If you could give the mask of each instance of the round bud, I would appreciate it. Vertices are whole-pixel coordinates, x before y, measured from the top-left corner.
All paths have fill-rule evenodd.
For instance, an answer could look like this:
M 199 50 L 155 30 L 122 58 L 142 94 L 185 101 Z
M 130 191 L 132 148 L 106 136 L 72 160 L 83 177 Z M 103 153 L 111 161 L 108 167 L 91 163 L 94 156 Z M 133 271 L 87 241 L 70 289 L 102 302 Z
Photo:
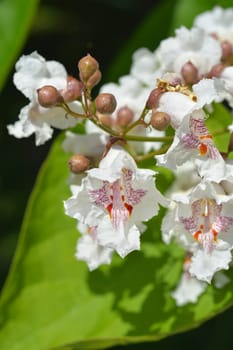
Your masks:
M 99 69 L 99 64 L 94 57 L 92 57 L 89 53 L 88 55 L 79 60 L 78 65 L 80 75 L 80 79 L 84 82 L 87 82 L 90 77 Z
M 49 85 L 45 85 L 37 90 L 38 101 L 41 106 L 46 108 L 51 107 L 63 102 L 63 99 L 61 95 L 57 89 L 53 86 Z
M 152 109 L 158 106 L 158 102 L 160 97 L 162 93 L 161 89 L 160 88 L 156 88 L 152 90 L 147 100 L 146 104 L 146 108 L 148 109 Z
M 171 118 L 170 120 L 170 116 L 166 113 L 164 112 L 160 112 L 156 110 L 152 110 L 151 122 L 151 126 L 156 129 L 162 131 L 166 129 L 170 124 Z
M 133 120 L 134 116 L 134 112 L 129 107 L 125 106 L 123 107 L 121 107 L 117 112 L 117 124 L 121 127 L 125 127 L 130 124 Z
M 101 123 L 102 124 L 108 127 L 112 127 L 114 120 L 113 122 L 113 118 L 111 118 L 111 115 L 106 114 L 102 114 L 97 112 L 97 115 L 98 119 Z
M 192 62 L 188 61 L 183 66 L 181 70 L 181 74 L 183 77 L 184 81 L 188 84 L 192 84 L 197 82 L 198 80 L 198 71 L 194 64 Z
M 221 43 L 222 55 L 222 60 L 226 60 L 227 58 L 233 54 L 233 47 L 231 43 L 228 41 L 226 40 Z
M 67 85 L 66 89 L 62 90 L 61 93 L 62 96 L 65 102 L 70 102 L 81 98 L 81 97 L 83 86 L 81 82 L 75 78 L 71 76 L 68 76 L 67 79 Z
M 114 95 L 109 93 L 101 93 L 96 97 L 95 102 L 96 109 L 99 113 L 104 114 L 111 114 L 115 111 L 117 103 L 117 102 Z
M 217 77 L 219 77 L 220 76 L 222 72 L 225 67 L 225 65 L 221 63 L 217 64 L 213 66 L 208 74 L 208 78 Z
M 88 158 L 81 154 L 78 154 L 74 155 L 69 159 L 68 164 L 70 171 L 74 173 L 75 174 L 79 174 L 85 171 L 89 168 L 90 164 L 90 160 Z
M 90 77 L 87 81 L 86 83 L 86 87 L 90 89 L 94 87 L 94 86 L 98 84 L 101 79 L 102 75 L 100 71 L 101 70 L 96 70 L 94 74 L 91 76 Z

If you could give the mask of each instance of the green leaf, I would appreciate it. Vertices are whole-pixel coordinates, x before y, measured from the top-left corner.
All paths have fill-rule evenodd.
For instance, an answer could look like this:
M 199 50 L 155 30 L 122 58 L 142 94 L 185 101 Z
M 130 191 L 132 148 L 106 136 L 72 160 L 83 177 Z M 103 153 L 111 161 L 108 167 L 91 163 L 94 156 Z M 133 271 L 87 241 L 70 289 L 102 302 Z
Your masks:
M 16 58 L 16 57 L 22 46 L 27 34 L 31 24 L 33 16 L 35 12 L 38 0 L 1 0 L 0 7 L 0 40 L 1 44 L 0 63 L 0 91 L 2 87 L 9 71 Z
M 157 219 L 151 220 L 148 224 L 148 230 L 143 234 L 141 251 L 132 253 L 123 260 L 115 255 L 111 266 L 104 266 L 96 271 L 89 272 L 85 263 L 75 260 L 74 256 L 76 241 L 78 237 L 75 220 L 68 218 L 63 211 L 63 200 L 69 197 L 67 182 L 68 172 L 66 166 L 67 156 L 61 150 L 61 136 L 55 143 L 41 170 L 27 210 L 14 263 L 1 299 L 1 319 L 0 348 L 10 350 L 23 350 L 27 349 L 38 350 L 53 348 L 72 349 L 100 349 L 117 344 L 123 344 L 156 340 L 194 327 L 231 305 L 233 300 L 233 281 L 220 290 L 210 286 L 197 304 L 191 304 L 178 309 L 170 294 L 175 287 L 182 268 L 183 251 L 174 244 L 167 246 L 161 241 L 159 230 L 163 209 Z M 168 188 L 170 177 L 166 173 L 162 174 L 164 188 Z M 231 270 L 228 275 L 233 278 Z
M 230 134 L 228 130 L 228 126 L 232 124 L 232 116 L 229 110 L 221 104 L 215 104 L 211 107 L 213 107 L 213 111 L 211 113 L 209 118 L 207 119 L 206 124 L 211 133 L 214 137 L 213 137 L 215 145 L 216 145 L 220 152 L 227 152 L 228 150 L 229 143 L 230 139 Z

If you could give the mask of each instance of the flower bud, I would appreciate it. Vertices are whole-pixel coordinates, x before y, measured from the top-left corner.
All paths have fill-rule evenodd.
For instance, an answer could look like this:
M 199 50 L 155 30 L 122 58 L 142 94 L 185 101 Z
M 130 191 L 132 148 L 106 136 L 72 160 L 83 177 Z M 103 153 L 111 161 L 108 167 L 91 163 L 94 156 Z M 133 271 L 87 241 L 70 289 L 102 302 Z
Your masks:
M 146 104 L 146 108 L 148 109 L 152 109 L 158 107 L 158 105 L 159 99 L 162 93 L 161 89 L 160 88 L 156 88 L 152 90 L 147 100 Z
M 133 120 L 134 116 L 134 112 L 129 107 L 125 106 L 123 107 L 121 107 L 117 112 L 117 123 L 119 126 L 124 128 L 125 127 L 130 124 Z
M 90 89 L 94 87 L 94 86 L 98 84 L 101 79 L 102 75 L 100 71 L 101 70 L 96 70 L 96 72 L 88 79 L 86 83 L 86 87 Z
M 96 97 L 95 102 L 96 109 L 99 113 L 104 114 L 112 114 L 116 108 L 117 102 L 114 95 L 109 93 L 101 93 Z
M 198 71 L 194 64 L 192 62 L 188 61 L 183 66 L 181 70 L 181 74 L 183 78 L 187 84 L 192 84 L 197 82 L 198 80 Z
M 170 120 L 171 120 L 169 115 L 168 114 L 164 112 L 160 112 L 156 110 L 152 110 L 151 122 L 151 126 L 156 129 L 162 131 L 166 129 L 170 124 Z
M 85 84 L 92 75 L 99 69 L 99 63 L 95 60 L 96 59 L 89 54 L 88 55 L 79 60 L 78 65 L 80 76 L 81 81 L 85 82 Z
M 101 114 L 97 112 L 97 115 L 98 119 L 102 125 L 103 124 L 104 126 L 111 127 L 112 127 L 113 123 L 113 118 L 111 118 L 111 115 L 105 114 Z
M 81 98 L 81 97 L 83 86 L 81 82 L 75 78 L 71 76 L 68 76 L 67 79 L 67 85 L 66 89 L 62 90 L 61 93 L 62 96 L 65 102 L 70 102 Z
M 227 58 L 233 54 L 233 47 L 231 43 L 229 41 L 225 40 L 226 41 L 222 41 L 221 45 L 222 53 L 222 60 L 224 60 L 229 59 Z
M 208 74 L 208 78 L 217 77 L 219 77 L 220 76 L 222 72 L 225 67 L 225 65 L 221 63 L 217 64 L 213 66 Z
M 89 168 L 90 164 L 90 160 L 88 158 L 81 154 L 78 154 L 74 155 L 69 159 L 68 164 L 70 171 L 74 173 L 75 174 L 79 174 L 85 171 Z
M 36 90 L 37 91 L 38 101 L 41 106 L 46 108 L 54 106 L 60 103 L 64 102 L 62 97 L 58 90 L 53 86 L 49 85 L 46 85 Z

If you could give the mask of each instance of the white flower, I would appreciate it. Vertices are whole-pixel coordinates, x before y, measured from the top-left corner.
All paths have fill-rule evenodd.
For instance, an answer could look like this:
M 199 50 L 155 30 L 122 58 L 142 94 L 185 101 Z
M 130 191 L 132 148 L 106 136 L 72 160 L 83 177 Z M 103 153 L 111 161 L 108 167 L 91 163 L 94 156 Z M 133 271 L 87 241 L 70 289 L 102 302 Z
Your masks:
M 179 193 L 177 199 L 174 193 L 173 198 L 175 202 L 163 219 L 162 227 L 163 239 L 168 244 L 173 237 L 187 250 L 193 253 L 191 260 L 189 271 L 191 275 L 203 281 L 210 282 L 214 274 L 220 270 L 229 268 L 229 264 L 232 259 L 231 250 L 233 246 L 233 217 L 232 213 L 233 199 L 232 195 L 226 194 L 224 188 L 219 184 L 212 182 L 205 182 L 203 181 L 191 190 L 182 197 Z
M 98 133 L 89 135 L 83 134 L 76 134 L 72 132 L 68 131 L 67 131 L 65 135 L 65 138 L 62 144 L 63 149 L 68 153 L 77 154 L 77 153 L 85 155 L 90 157 L 97 158 L 101 156 L 104 151 L 107 140 L 106 136 Z
M 189 269 L 191 260 L 189 255 L 187 255 L 183 267 L 183 272 L 181 276 L 180 280 L 177 286 L 174 291 L 173 290 L 171 294 L 174 299 L 175 299 L 177 306 L 182 306 L 187 304 L 188 303 L 196 303 L 200 295 L 204 292 L 207 287 L 207 283 L 200 281 L 189 273 Z
M 207 287 L 208 284 L 202 281 L 200 281 L 196 278 L 191 276 L 188 272 L 184 272 L 181 277 L 179 282 L 176 288 L 171 294 L 174 299 L 175 299 L 177 306 L 183 306 L 187 304 L 188 303 L 196 303 L 200 295 L 204 292 Z
M 207 33 L 211 35 L 215 34 L 220 41 L 226 40 L 232 43 L 233 45 L 233 9 L 231 8 L 224 9 L 218 6 L 217 6 L 212 9 L 212 10 L 202 13 L 195 18 L 194 25 L 195 26 L 202 29 L 203 30 Z
M 192 85 L 192 92 L 190 91 L 180 89 L 180 91 L 169 91 L 162 94 L 159 100 L 158 106 L 157 110 L 166 113 L 170 116 L 171 120 L 171 126 L 176 129 L 180 126 L 185 116 L 197 110 L 209 105 L 213 102 L 219 102 L 225 98 L 225 95 L 223 90 L 223 86 L 216 81 L 212 79 L 202 79 L 196 84 Z
M 211 69 L 214 65 L 219 63 L 221 58 L 221 48 L 218 42 L 214 39 L 208 35 L 202 30 L 198 28 L 193 28 L 189 30 L 184 27 L 182 27 L 176 30 L 176 36 L 167 39 L 162 41 L 157 51 L 158 58 L 162 63 L 162 68 L 164 71 L 164 73 L 169 72 L 174 72 L 180 74 L 183 66 L 188 62 L 191 62 L 197 69 L 200 76 L 207 74 Z
M 158 163 L 163 166 L 173 169 L 175 169 L 189 161 L 193 161 L 195 164 L 198 172 L 200 176 L 211 181 L 219 182 L 225 178 L 227 169 L 224 160 L 213 142 L 212 136 L 205 125 L 205 113 L 201 110 L 196 110 L 192 114 L 185 117 L 181 125 L 177 130 L 172 144 L 168 151 L 162 155 L 156 156 Z
M 120 256 L 124 256 L 134 249 L 139 249 L 140 245 L 139 237 L 140 235 L 140 225 L 142 221 L 146 221 L 158 213 L 159 207 L 158 202 L 167 206 L 167 202 L 155 187 L 154 172 L 146 169 L 138 169 L 132 157 L 121 148 L 116 147 L 111 149 L 103 160 L 99 163 L 99 168 L 95 168 L 87 171 L 87 177 L 82 180 L 82 183 L 77 195 L 72 197 L 65 202 L 66 213 L 91 227 L 96 227 L 97 240 L 100 245 L 108 247 L 117 251 Z
M 197 278 L 191 275 L 189 271 L 190 267 L 191 259 L 191 254 L 187 254 L 183 267 L 183 272 L 177 286 L 173 292 L 172 290 L 171 296 L 175 299 L 177 306 L 183 306 L 189 303 L 196 303 L 200 295 L 204 293 L 208 285 L 206 282 L 198 280 Z M 219 271 L 214 275 L 213 280 L 213 285 L 217 288 L 223 288 L 230 281 L 228 277 L 223 273 Z
M 137 50 L 133 54 L 132 58 L 133 62 L 130 70 L 130 74 L 135 77 L 138 81 L 153 89 L 156 83 L 156 79 L 160 77 L 162 73 L 160 69 L 161 64 L 158 59 L 156 51 L 152 52 L 149 49 L 145 48 L 141 48 Z
M 96 227 L 89 227 L 85 224 L 79 223 L 78 226 L 79 231 L 82 233 L 82 237 L 78 240 L 76 249 L 76 253 L 75 255 L 78 259 L 86 262 L 90 271 L 92 271 L 98 267 L 103 264 L 110 264 L 112 256 L 113 250 L 110 248 L 99 245 L 96 238 Z
M 219 78 L 217 79 L 216 80 L 215 84 L 218 84 L 219 88 L 219 91 L 221 88 L 221 93 L 223 98 L 228 101 L 229 104 L 232 108 L 233 106 L 233 67 L 231 66 L 224 68 Z
M 36 145 L 41 145 L 49 139 L 51 138 L 53 131 L 52 127 L 63 129 L 73 126 L 77 123 L 77 119 L 66 114 L 66 113 L 63 109 L 58 107 L 46 108 L 43 107 L 38 104 L 37 93 L 37 89 L 38 89 L 45 85 L 51 85 L 55 87 L 59 90 L 65 89 L 67 84 L 67 74 L 63 65 L 55 61 L 47 61 L 36 52 L 34 52 L 29 55 L 23 56 L 16 62 L 16 72 L 14 75 L 14 83 L 16 86 L 30 101 L 28 105 L 21 109 L 19 116 L 19 120 L 12 125 L 8 125 L 8 130 L 10 134 L 18 138 L 27 137 L 35 133 L 36 139 Z M 79 102 L 73 102 L 69 104 L 72 110 L 79 113 L 82 112 L 81 106 Z

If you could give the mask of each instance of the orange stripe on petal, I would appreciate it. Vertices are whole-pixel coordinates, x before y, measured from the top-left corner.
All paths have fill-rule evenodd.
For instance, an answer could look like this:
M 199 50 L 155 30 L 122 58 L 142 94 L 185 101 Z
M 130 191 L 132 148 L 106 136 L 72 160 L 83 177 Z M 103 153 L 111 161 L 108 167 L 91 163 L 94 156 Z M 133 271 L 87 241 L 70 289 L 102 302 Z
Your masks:
M 199 149 L 200 155 L 206 155 L 208 148 L 206 144 L 201 143 L 199 146 Z
M 133 208 L 133 206 L 127 203 L 124 203 L 124 206 L 127 210 L 129 214 L 129 217 L 131 215 Z

